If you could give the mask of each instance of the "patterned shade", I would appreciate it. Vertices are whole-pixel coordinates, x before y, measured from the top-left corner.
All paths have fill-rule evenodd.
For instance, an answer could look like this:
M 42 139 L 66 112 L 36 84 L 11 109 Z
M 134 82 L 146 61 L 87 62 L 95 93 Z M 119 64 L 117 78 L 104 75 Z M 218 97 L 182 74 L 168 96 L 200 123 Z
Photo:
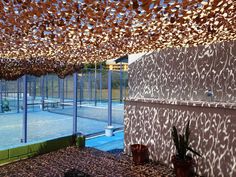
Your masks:
M 11 79 L 15 79 L 24 74 L 29 74 L 40 75 L 53 72 L 62 77 L 80 69 L 83 62 L 90 62 L 101 61 L 122 56 L 127 54 L 155 50 L 170 47 L 184 47 L 236 39 L 236 0 L 119 0 L 0 0 L 0 78 Z

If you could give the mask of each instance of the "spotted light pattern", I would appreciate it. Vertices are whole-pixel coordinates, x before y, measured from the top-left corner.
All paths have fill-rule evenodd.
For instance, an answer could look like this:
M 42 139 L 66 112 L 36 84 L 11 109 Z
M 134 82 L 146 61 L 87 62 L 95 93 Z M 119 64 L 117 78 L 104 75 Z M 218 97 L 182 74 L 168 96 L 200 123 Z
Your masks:
M 202 158 L 194 157 L 197 164 L 196 170 L 198 174 L 206 176 L 236 176 L 236 139 L 235 135 L 236 127 L 236 84 L 235 80 L 236 76 L 236 41 L 230 41 L 206 46 L 202 46 L 190 48 L 168 49 L 152 53 L 143 57 L 131 65 L 129 69 L 129 97 L 126 101 L 125 108 L 125 152 L 131 154 L 130 149 L 130 145 L 134 143 L 139 143 L 146 144 L 149 148 L 150 159 L 161 161 L 167 164 L 171 165 L 171 156 L 176 152 L 171 137 L 171 126 L 176 125 L 179 130 L 183 130 L 188 120 L 191 120 L 191 146 L 202 154 Z M 210 88 L 213 92 L 213 97 L 207 97 L 206 91 Z
M 94 62 L 99 62 L 133 53 L 153 51 L 160 49 L 176 47 L 185 47 L 210 44 L 216 42 L 228 41 L 236 39 L 236 0 L 140 0 L 36 0 L 0 0 L 0 78 L 9 80 L 16 79 L 25 74 L 43 75 L 49 73 L 55 73 L 62 77 L 77 71 L 81 63 Z
M 206 101 L 209 99 L 206 94 L 209 89 L 213 90 L 214 96 L 213 101 L 226 102 L 236 102 L 236 41 L 229 41 L 231 42 L 226 42 L 214 44 L 207 46 L 203 46 L 187 48 L 175 48 L 162 50 L 159 52 L 154 52 L 145 56 L 130 66 L 129 77 L 129 89 L 130 87 L 129 97 L 136 98 L 153 98 L 160 99 L 183 100 Z

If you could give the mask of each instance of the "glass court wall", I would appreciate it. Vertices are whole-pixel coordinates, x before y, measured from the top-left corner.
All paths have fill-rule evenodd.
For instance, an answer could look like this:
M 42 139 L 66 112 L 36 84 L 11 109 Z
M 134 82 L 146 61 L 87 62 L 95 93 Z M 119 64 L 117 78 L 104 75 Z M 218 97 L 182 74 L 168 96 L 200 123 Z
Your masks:
M 74 100 L 74 85 L 75 83 L 73 75 L 69 75 L 63 79 L 59 78 L 56 75 L 51 74 L 39 77 L 26 75 L 26 83 L 24 80 L 24 76 L 15 81 L 10 81 L 0 80 L 0 137 L 0 149 L 5 149 L 11 147 L 22 145 L 22 142 L 25 142 L 24 137 L 26 137 L 26 142 L 32 143 L 33 142 L 42 141 L 67 135 L 71 135 L 73 132 Z M 80 132 L 86 135 L 103 132 L 108 124 L 108 120 L 112 121 L 112 126 L 119 129 L 123 127 L 124 108 L 123 99 L 125 97 L 127 88 L 127 73 L 123 71 L 109 71 L 101 69 L 87 69 L 77 74 L 77 132 Z M 109 109 L 108 103 L 109 101 L 108 94 L 110 90 L 111 95 L 111 116 L 108 115 Z M 24 101 L 24 95 L 25 89 L 26 88 L 26 98 Z M 25 121 L 25 113 L 27 116 L 27 121 Z M 109 77 L 109 72 L 111 72 L 111 77 Z M 27 131 L 27 135 L 25 135 L 25 131 Z M 109 85 L 111 86 L 109 91 Z

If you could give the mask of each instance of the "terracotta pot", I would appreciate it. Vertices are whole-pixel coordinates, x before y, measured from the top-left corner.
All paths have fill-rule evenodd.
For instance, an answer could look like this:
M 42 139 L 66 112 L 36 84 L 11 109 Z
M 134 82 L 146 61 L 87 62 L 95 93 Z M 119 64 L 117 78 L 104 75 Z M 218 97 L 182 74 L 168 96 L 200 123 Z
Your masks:
M 148 154 L 148 150 L 147 146 L 140 144 L 134 144 L 132 145 L 131 146 L 131 150 L 134 164 L 138 165 L 143 164 L 149 161 Z
M 195 162 L 193 158 L 189 157 L 188 156 L 186 160 L 179 159 L 178 156 L 174 155 L 173 157 L 172 155 L 172 162 L 174 166 L 174 170 L 176 175 L 176 177 L 191 177 L 195 176 L 194 169 Z

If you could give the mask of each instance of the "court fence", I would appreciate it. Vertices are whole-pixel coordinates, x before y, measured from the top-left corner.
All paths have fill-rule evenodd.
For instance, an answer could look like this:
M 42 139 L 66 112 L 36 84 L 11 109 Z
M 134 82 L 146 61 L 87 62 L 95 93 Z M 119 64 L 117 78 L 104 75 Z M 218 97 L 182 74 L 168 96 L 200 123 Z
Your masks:
M 20 139 L 22 143 L 26 143 L 33 138 L 31 132 L 43 130 L 43 126 L 48 127 L 49 119 L 52 121 L 59 121 L 58 117 L 67 116 L 68 120 L 71 124 L 70 130 L 67 130 L 66 133 L 61 132 L 61 135 L 67 135 L 69 131 L 73 134 L 80 133 L 86 134 L 97 133 L 111 126 L 118 129 L 123 128 L 124 107 L 123 100 L 127 95 L 127 72 L 122 70 L 118 71 L 113 71 L 100 68 L 98 69 L 84 69 L 79 73 L 75 73 L 62 79 L 56 75 L 50 74 L 39 77 L 28 75 L 23 76 L 17 80 L 11 81 L 0 80 L 0 121 L 6 121 L 0 124 L 0 128 L 2 127 L 0 134 L 7 134 L 7 129 L 4 133 L 4 127 L 9 127 L 8 124 L 15 122 L 14 126 L 18 127 L 22 130 L 17 131 L 17 136 L 18 138 L 20 133 Z M 40 117 L 41 112 L 45 112 L 42 115 L 46 116 L 46 113 L 51 116 L 50 118 Z M 47 134 L 45 129 L 43 134 L 39 136 L 49 137 Z M 31 115 L 35 117 L 39 116 L 38 120 L 31 119 Z M 13 114 L 17 119 L 10 118 Z M 89 120 L 93 121 L 93 123 L 89 124 Z M 95 128 L 97 124 L 101 128 Z M 83 128 L 79 127 L 84 123 Z M 36 123 L 32 127 L 33 122 L 33 121 Z M 9 116 L 8 120 L 5 119 Z

